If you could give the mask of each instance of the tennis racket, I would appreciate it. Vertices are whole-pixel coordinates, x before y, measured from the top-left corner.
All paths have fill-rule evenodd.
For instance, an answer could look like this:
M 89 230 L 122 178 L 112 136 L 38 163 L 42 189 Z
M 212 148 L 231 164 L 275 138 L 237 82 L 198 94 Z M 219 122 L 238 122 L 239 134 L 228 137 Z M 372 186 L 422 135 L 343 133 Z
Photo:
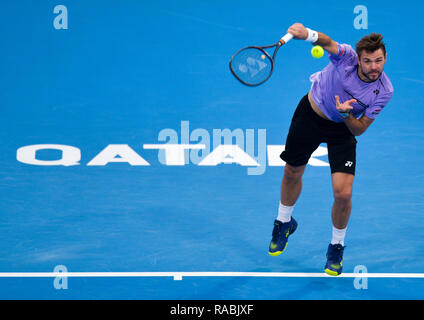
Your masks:
M 285 44 L 293 38 L 292 34 L 287 33 L 276 43 L 272 45 L 259 47 L 260 46 L 251 46 L 241 49 L 234 54 L 230 60 L 229 66 L 232 73 L 238 81 L 247 86 L 257 86 L 263 83 L 269 79 L 273 72 L 276 54 L 281 46 Z M 272 57 L 265 49 L 270 49 L 275 47 Z

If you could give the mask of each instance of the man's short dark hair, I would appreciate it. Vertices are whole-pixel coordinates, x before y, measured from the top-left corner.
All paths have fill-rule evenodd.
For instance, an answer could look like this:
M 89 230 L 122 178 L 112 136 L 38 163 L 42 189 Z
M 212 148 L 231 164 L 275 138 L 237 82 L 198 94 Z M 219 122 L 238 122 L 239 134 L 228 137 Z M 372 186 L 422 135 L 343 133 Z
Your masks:
M 363 51 L 369 52 L 371 53 L 377 51 L 378 49 L 382 49 L 384 55 L 386 55 L 386 50 L 382 35 L 377 33 L 371 33 L 371 34 L 364 37 L 356 44 L 356 52 L 360 58 Z

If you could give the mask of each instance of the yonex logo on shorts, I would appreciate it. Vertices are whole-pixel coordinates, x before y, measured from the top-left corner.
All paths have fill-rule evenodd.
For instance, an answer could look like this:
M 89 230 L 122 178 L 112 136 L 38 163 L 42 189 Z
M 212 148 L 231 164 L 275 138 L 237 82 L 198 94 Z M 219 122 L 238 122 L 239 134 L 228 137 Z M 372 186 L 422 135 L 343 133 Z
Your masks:
M 347 161 L 345 164 L 346 167 L 352 167 L 353 163 L 353 161 Z

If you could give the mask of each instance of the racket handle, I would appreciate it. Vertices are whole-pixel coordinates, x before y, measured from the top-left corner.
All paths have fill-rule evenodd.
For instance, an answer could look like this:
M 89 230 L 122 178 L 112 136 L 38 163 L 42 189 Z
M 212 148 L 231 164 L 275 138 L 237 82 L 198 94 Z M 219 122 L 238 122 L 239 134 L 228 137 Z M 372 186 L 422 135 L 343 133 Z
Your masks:
M 281 45 L 285 44 L 290 41 L 293 37 L 293 35 L 289 33 L 288 33 L 284 35 L 280 40 Z

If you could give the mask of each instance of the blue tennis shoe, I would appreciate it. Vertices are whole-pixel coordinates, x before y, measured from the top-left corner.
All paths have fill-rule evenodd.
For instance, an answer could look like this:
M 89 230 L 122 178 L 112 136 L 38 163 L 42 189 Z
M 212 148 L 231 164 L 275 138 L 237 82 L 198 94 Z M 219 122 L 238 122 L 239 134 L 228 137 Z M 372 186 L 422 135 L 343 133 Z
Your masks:
M 297 224 L 296 220 L 292 217 L 290 221 L 286 223 L 284 223 L 278 220 L 274 220 L 274 226 L 272 234 L 272 239 L 269 248 L 269 254 L 272 256 L 277 256 L 281 254 L 285 249 L 287 245 L 288 241 L 288 237 L 295 232 L 297 228 Z
M 329 275 L 333 276 L 337 276 L 341 274 L 343 269 L 343 258 L 344 246 L 340 244 L 331 244 L 328 246 L 327 257 L 327 263 L 326 263 L 324 271 Z

